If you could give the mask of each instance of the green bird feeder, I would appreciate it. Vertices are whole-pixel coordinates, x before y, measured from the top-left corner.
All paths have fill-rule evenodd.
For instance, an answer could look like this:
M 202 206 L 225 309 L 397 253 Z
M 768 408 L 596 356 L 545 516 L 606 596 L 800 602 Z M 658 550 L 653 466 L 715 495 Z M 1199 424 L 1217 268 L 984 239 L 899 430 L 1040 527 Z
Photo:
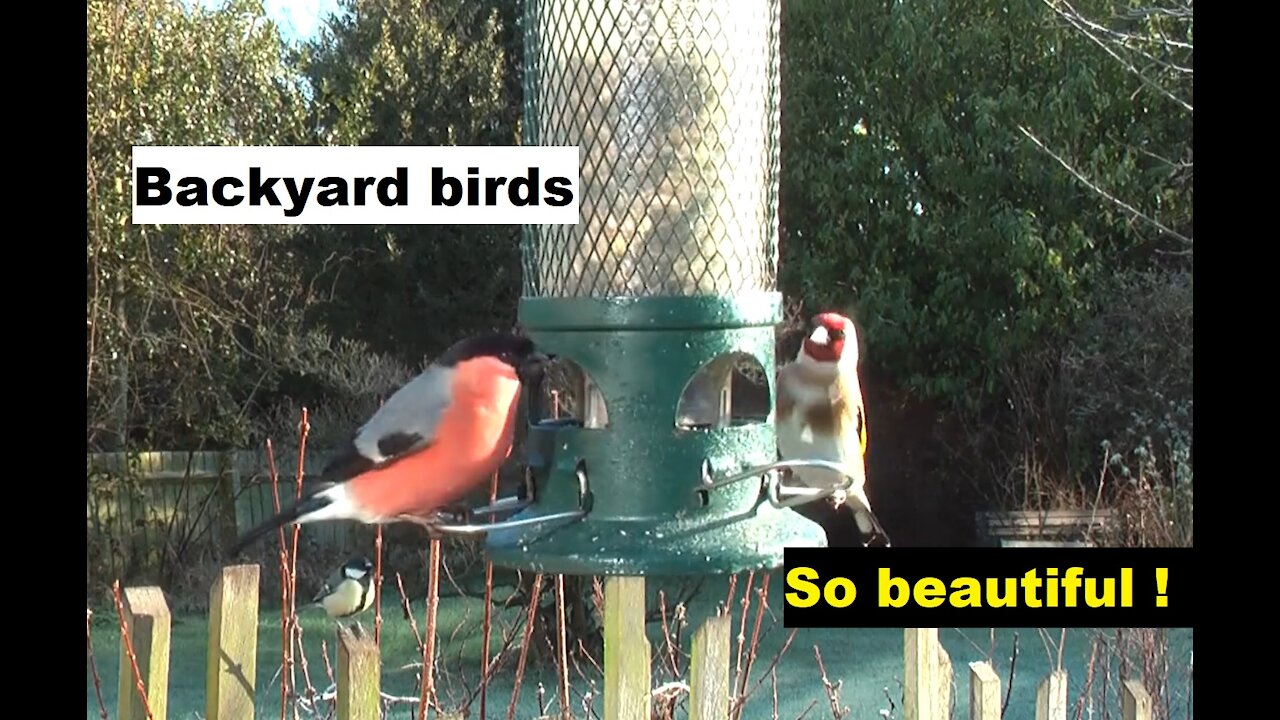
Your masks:
M 823 529 L 788 507 L 815 498 L 814 494 L 787 497 L 778 481 L 778 464 L 773 419 L 775 326 L 781 319 L 781 294 L 776 290 L 779 115 L 779 0 L 720 0 L 649 2 L 614 0 L 529 0 L 525 13 L 525 145 L 579 145 L 582 159 L 579 224 L 526 226 L 523 240 L 524 290 L 519 309 L 520 324 L 542 348 L 582 368 L 574 417 L 532 417 L 526 442 L 526 491 L 513 518 L 486 526 L 488 555 L 496 565 L 550 573 L 624 575 L 728 573 L 781 566 L 784 546 L 826 546 Z M 755 418 L 734 419 L 729 400 L 734 367 L 750 357 L 770 398 Z

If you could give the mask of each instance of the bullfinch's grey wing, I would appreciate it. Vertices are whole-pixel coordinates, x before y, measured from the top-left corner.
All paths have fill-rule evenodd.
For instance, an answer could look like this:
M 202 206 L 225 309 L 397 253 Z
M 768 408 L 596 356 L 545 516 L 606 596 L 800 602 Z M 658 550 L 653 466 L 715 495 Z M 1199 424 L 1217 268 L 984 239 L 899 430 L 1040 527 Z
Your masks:
M 450 367 L 432 365 L 393 394 L 357 431 L 346 449 L 331 460 L 321 475 L 326 481 L 339 482 L 413 452 L 424 449 L 434 441 L 439 422 L 452 401 L 451 385 L 455 370 Z

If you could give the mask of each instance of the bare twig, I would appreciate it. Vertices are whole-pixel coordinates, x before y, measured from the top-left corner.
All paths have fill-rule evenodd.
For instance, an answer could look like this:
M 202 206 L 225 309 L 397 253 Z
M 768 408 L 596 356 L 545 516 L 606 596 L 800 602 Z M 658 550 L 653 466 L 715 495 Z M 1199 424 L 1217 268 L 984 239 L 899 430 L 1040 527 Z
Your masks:
M 121 636 L 124 644 L 134 678 L 139 697 L 148 720 L 154 720 L 154 716 L 149 704 L 144 683 L 142 679 L 123 605 L 119 579 L 113 583 L 113 595 L 118 617 Z
M 668 621 L 667 606 L 666 602 L 665 591 L 660 589 L 659 592 L 659 609 L 661 620 L 661 626 L 664 638 L 664 642 L 669 669 L 673 679 L 679 677 L 679 668 L 675 648 L 672 643 L 672 637 Z
M 571 716 L 569 697 L 568 653 L 565 595 L 564 592 L 565 578 L 563 574 L 556 574 L 556 601 L 558 645 L 558 676 L 561 714 L 564 720 L 568 720 Z
M 374 637 L 375 643 L 380 651 L 381 632 L 383 621 L 381 609 L 382 605 L 382 589 L 383 527 L 380 523 L 375 529 L 375 548 L 374 589 L 375 595 L 374 602 L 375 608 Z
M 289 560 L 288 594 L 289 600 L 289 624 L 291 633 L 296 639 L 301 654 L 301 628 L 297 618 L 297 558 L 301 524 L 294 523 Z M 307 444 L 310 428 L 308 408 L 304 406 L 301 410 L 299 426 L 299 442 L 295 478 L 295 503 L 301 503 Z M 292 662 L 289 669 L 290 675 L 290 688 L 296 691 L 296 679 L 293 675 L 294 666 Z M 306 661 L 304 655 L 301 661 L 303 665 L 304 680 L 307 674 L 305 666 Z M 293 711 L 294 720 L 298 719 L 298 709 L 295 704 Z M 289 654 L 292 660 L 292 648 Z
M 826 693 L 834 720 L 839 720 L 849 714 L 849 709 L 841 707 L 839 694 L 843 680 L 838 680 L 833 684 L 829 679 L 818 645 L 814 644 L 814 650 L 816 659 L 821 675 L 821 680 Z
M 425 720 L 428 707 L 434 695 L 434 662 L 436 627 L 438 603 L 441 542 L 439 538 L 433 537 L 430 541 L 430 558 L 428 570 L 428 583 L 425 636 L 423 646 L 423 660 L 421 697 L 418 713 L 419 720 Z
M 322 638 L 321 643 L 322 657 L 324 664 L 327 678 L 331 684 L 335 682 L 335 679 L 331 662 L 329 656 L 329 652 L 326 640 Z
M 779 651 L 773 655 L 768 670 L 771 675 L 774 672 L 781 658 L 788 650 L 797 633 L 797 629 L 793 628 Z M 736 698 L 730 712 L 737 714 L 741 712 L 740 708 L 744 706 L 753 693 L 763 684 L 764 676 L 762 675 L 754 686 L 746 693 Z
M 423 639 L 416 624 L 416 620 L 413 615 L 411 608 L 411 604 L 404 589 L 401 575 L 397 572 L 395 576 L 397 588 L 401 599 L 401 607 L 405 617 L 409 621 L 420 655 L 423 651 Z
M 534 580 L 528 607 L 526 622 L 516 672 L 512 694 L 508 709 L 507 720 L 514 720 L 518 700 L 526 665 L 528 651 L 532 641 L 532 636 L 543 579 L 543 573 L 536 573 Z
M 108 720 L 108 714 L 102 693 L 100 677 L 96 667 L 96 661 L 94 656 L 91 621 L 93 614 L 92 610 L 87 608 L 86 625 L 87 653 L 96 699 L 99 707 L 101 720 Z
M 1010 662 L 1008 678 L 1005 697 L 1001 707 L 1001 717 L 1005 716 L 1010 699 L 1014 682 L 1016 663 L 1019 653 L 1019 634 L 1015 632 L 1013 638 L 1013 647 Z
M 303 642 L 303 631 L 301 625 L 295 621 L 294 624 L 294 631 L 299 662 L 304 682 L 306 686 L 306 692 L 307 698 L 314 700 L 317 692 L 313 685 L 309 672 L 309 666 L 305 651 L 305 646 Z
M 280 669 L 281 693 L 280 719 L 285 720 L 288 712 L 289 684 L 288 670 L 291 666 L 291 650 L 289 620 L 289 592 L 287 548 L 283 524 L 277 530 L 279 549 L 278 557 L 281 582 L 281 639 L 282 657 Z M 279 490 L 279 478 L 276 466 L 272 441 L 268 437 L 266 447 L 273 502 L 273 511 L 278 514 L 282 511 Z
M 749 613 L 751 590 L 754 581 L 755 571 L 751 570 L 748 574 L 748 582 L 741 601 L 742 609 L 739 631 L 737 635 L 737 648 L 733 686 L 737 687 L 742 671 L 742 663 L 746 640 L 746 625 Z
M 1086 701 L 1092 689 L 1097 659 L 1099 644 L 1099 639 L 1096 635 L 1092 638 L 1090 655 L 1086 668 L 1086 675 L 1085 682 L 1078 699 L 1075 713 L 1074 720 L 1082 720 Z
M 1132 74 L 1136 76 L 1142 84 L 1173 101 L 1188 112 L 1193 112 L 1193 105 L 1187 102 L 1152 80 L 1095 34 L 1079 13 L 1065 0 L 1041 0 L 1050 8 L 1102 49 Z M 1060 4 L 1068 8 L 1069 12 L 1062 11 L 1058 6 Z
M 1042 141 L 1026 128 L 1019 124 L 1018 129 L 1038 147 L 1056 161 L 1074 177 L 1093 192 L 1130 214 L 1134 218 L 1142 221 L 1189 246 L 1193 245 L 1192 239 L 1170 228 L 1111 194 L 1089 179 L 1059 155 L 1047 147 Z
M 776 672 L 776 668 L 770 666 L 769 674 L 771 679 L 772 699 L 772 720 L 779 720 L 779 710 L 778 689 Z
M 479 714 L 481 718 L 487 718 L 487 693 L 490 671 L 490 648 L 492 624 L 493 562 L 486 557 L 485 569 L 484 612 L 482 631 L 482 674 L 480 679 L 479 696 Z M 489 500 L 490 504 L 496 503 L 498 484 L 498 472 L 491 476 L 490 485 Z
M 1058 670 L 1063 670 L 1063 659 L 1067 629 L 1061 627 L 1057 651 L 1056 666 L 1054 667 Z
M 751 670 L 757 655 L 763 617 L 768 608 L 767 596 L 770 573 L 765 572 L 762 577 L 762 581 L 757 593 L 759 600 L 755 622 L 744 668 L 738 684 L 738 696 L 744 695 Z

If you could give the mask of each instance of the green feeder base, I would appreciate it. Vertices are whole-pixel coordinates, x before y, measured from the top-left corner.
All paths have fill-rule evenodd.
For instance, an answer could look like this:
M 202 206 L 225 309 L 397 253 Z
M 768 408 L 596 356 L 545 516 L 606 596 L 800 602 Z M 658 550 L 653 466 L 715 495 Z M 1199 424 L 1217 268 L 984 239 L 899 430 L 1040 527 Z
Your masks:
M 593 521 L 571 520 L 492 531 L 488 535 L 487 552 L 494 565 L 526 571 L 575 575 L 675 575 L 728 574 L 755 569 L 775 569 L 783 564 L 783 547 L 824 547 L 828 544 L 823 528 L 790 509 L 779 509 L 764 500 L 746 515 L 694 519 Z M 510 519 L 527 521 L 545 514 L 534 506 Z
M 770 419 L 748 416 L 719 425 L 680 421 L 680 409 L 691 380 L 711 359 L 744 354 L 756 359 L 772 397 L 774 389 L 774 327 L 780 316 L 781 296 L 773 292 L 724 297 L 574 298 L 523 298 L 520 319 L 541 348 L 579 364 L 607 409 L 607 421 L 589 428 L 582 417 L 542 418 L 530 425 L 524 449 L 529 508 L 488 531 L 487 552 L 494 564 L 515 569 L 579 575 L 701 575 L 780 567 L 785 547 L 824 547 L 828 543 L 822 527 L 788 508 L 777 508 L 765 498 L 763 476 L 720 482 L 777 461 L 776 436 Z M 701 398 L 716 403 L 715 389 Z

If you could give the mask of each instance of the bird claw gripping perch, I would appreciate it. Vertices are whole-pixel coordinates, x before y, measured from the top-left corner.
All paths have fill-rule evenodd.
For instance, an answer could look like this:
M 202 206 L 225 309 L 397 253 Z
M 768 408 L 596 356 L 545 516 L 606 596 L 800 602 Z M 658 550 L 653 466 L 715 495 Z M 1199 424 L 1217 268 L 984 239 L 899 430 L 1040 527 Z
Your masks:
M 827 461 L 802 459 L 780 460 L 719 477 L 715 476 L 710 461 L 704 458 L 701 469 L 701 484 L 698 490 L 707 490 L 758 477 L 762 484 L 762 491 L 774 508 L 789 508 L 827 498 L 844 495 L 857 479 L 843 465 Z M 796 467 L 810 467 L 830 470 L 840 474 L 845 478 L 841 484 L 827 488 L 809 488 L 782 484 L 780 471 Z
M 535 486 L 532 472 L 526 467 L 524 480 L 515 495 L 498 499 L 490 504 L 475 508 L 450 509 L 439 511 L 425 522 L 430 524 L 427 531 L 447 535 L 477 535 L 499 530 L 577 520 L 585 517 L 590 510 L 590 490 L 585 467 L 580 467 L 577 472 L 579 487 L 579 507 L 575 510 L 536 517 L 486 522 L 473 522 L 474 516 L 489 516 L 505 513 L 516 514 L 531 506 L 535 498 Z M 446 520 L 445 515 L 453 515 L 452 524 Z

